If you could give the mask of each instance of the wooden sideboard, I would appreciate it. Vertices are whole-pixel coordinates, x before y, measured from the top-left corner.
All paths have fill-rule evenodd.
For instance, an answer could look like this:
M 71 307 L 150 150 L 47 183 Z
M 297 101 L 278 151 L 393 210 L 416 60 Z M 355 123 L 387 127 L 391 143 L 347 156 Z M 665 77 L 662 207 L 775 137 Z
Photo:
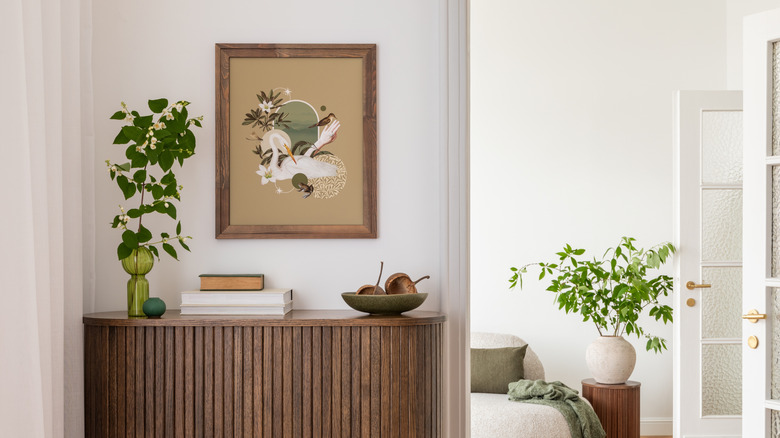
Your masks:
M 442 335 L 443 314 L 431 312 L 411 312 L 398 316 L 371 316 L 351 311 L 320 311 L 294 310 L 284 317 L 181 316 L 178 311 L 169 311 L 160 319 L 129 319 L 124 311 L 85 315 L 85 417 L 87 437 L 377 437 L 441 437 Z

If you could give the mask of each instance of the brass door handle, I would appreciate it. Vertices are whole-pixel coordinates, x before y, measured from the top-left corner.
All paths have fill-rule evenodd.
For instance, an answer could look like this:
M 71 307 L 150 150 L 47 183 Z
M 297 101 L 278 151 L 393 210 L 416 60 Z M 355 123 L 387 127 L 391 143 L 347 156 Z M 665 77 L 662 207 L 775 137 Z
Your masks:
M 747 320 L 752 323 L 757 323 L 759 319 L 766 319 L 766 314 L 759 314 L 757 310 L 755 309 L 751 309 L 744 315 L 742 315 L 742 318 Z
M 686 284 L 686 288 L 690 290 L 693 290 L 699 288 L 710 288 L 712 284 L 696 284 L 696 283 L 692 281 L 688 281 Z

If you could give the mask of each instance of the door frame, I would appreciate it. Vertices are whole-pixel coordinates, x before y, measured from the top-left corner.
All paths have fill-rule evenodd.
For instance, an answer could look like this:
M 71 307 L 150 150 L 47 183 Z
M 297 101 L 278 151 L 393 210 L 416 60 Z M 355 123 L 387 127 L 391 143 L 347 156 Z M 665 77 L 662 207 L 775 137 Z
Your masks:
M 701 311 L 700 292 L 693 293 L 682 286 L 689 280 L 701 283 L 701 270 L 697 268 L 682 267 L 681 258 L 690 256 L 700 264 L 701 210 L 701 117 L 702 111 L 735 111 L 743 109 L 742 91 L 678 91 L 675 96 L 674 121 L 674 242 L 679 250 L 674 260 L 674 289 L 673 386 L 673 422 L 674 436 L 683 437 L 682 418 L 701 418 L 701 405 L 683 401 L 684 394 L 695 390 L 696 394 L 701 395 L 701 348 L 683 350 L 682 345 L 683 334 L 696 333 L 701 339 L 701 318 L 685 318 L 683 314 Z M 721 421 L 734 421 L 734 416 L 708 418 L 716 424 Z M 691 209 L 693 205 L 694 217 L 682 218 L 683 208 Z M 697 187 L 699 195 L 694 196 L 692 191 L 682 191 L 682 187 Z M 681 163 L 697 163 L 696 169 L 681 168 Z M 698 301 L 696 307 L 687 307 L 686 302 L 691 297 Z M 694 431 L 696 435 L 706 433 L 705 428 Z M 689 366 L 696 362 L 698 370 Z M 695 149 L 686 145 L 696 145 Z M 685 381 L 686 388 L 681 387 Z M 684 368 L 683 362 L 689 365 Z
M 441 73 L 440 94 L 440 140 L 440 243 L 441 300 L 439 309 L 447 315 L 443 348 L 444 366 L 442 393 L 443 437 L 466 438 L 470 436 L 469 348 L 470 319 L 469 314 L 469 213 L 468 80 L 468 28 L 469 0 L 440 0 L 440 69 Z
M 780 164 L 780 160 L 767 158 L 772 134 L 772 106 L 770 101 L 772 82 L 769 71 L 772 60 L 772 51 L 768 41 L 780 39 L 780 29 L 771 25 L 780 22 L 780 10 L 773 10 L 745 17 L 743 28 L 744 137 L 743 228 L 743 311 L 755 309 L 772 317 L 770 288 L 780 286 L 780 282 L 768 279 L 771 275 L 771 231 L 767 213 L 771 210 L 771 180 L 769 164 Z M 758 349 L 751 349 L 743 342 L 743 436 L 757 436 L 770 430 L 770 412 L 765 401 L 770 398 L 771 370 L 771 334 L 769 319 L 753 324 L 743 321 L 743 339 L 756 335 L 759 340 Z M 750 214 L 759 209 L 763 214 Z

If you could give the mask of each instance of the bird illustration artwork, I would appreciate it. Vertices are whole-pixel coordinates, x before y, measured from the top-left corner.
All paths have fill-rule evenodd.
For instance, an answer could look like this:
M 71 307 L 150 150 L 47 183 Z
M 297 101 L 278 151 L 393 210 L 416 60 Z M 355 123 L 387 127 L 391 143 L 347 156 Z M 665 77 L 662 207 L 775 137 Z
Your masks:
M 332 113 L 330 113 L 325 117 L 323 118 L 317 123 L 308 127 L 308 128 L 319 127 L 325 126 L 336 120 L 336 116 Z
M 289 135 L 283 131 L 274 129 L 263 135 L 263 143 L 272 149 L 272 157 L 268 168 L 261 165 L 259 170 L 256 173 L 263 176 L 270 173 L 275 181 L 291 179 L 295 174 L 302 173 L 308 178 L 312 178 L 334 176 L 337 174 L 337 168 L 332 164 L 316 160 L 310 156 L 314 149 L 310 149 L 307 154 L 301 155 L 293 155 L 289 150 L 289 145 L 291 142 Z M 284 151 L 288 151 L 289 155 L 280 164 L 278 160 L 280 151 Z M 315 143 L 315 147 L 320 146 Z M 272 179 L 266 177 L 269 181 Z
M 302 182 L 300 183 L 299 184 L 299 188 L 296 190 L 299 192 L 303 192 L 303 199 L 305 199 L 309 197 L 314 191 L 314 186 Z

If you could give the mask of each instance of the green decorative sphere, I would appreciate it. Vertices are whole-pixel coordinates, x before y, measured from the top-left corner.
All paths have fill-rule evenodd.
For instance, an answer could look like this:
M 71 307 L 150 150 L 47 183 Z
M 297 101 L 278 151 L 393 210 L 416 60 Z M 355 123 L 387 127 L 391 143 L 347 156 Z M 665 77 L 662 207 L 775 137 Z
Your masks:
M 143 311 L 146 316 L 154 318 L 158 318 L 166 312 L 166 306 L 164 301 L 156 297 L 152 297 L 154 298 L 150 298 L 143 303 Z

